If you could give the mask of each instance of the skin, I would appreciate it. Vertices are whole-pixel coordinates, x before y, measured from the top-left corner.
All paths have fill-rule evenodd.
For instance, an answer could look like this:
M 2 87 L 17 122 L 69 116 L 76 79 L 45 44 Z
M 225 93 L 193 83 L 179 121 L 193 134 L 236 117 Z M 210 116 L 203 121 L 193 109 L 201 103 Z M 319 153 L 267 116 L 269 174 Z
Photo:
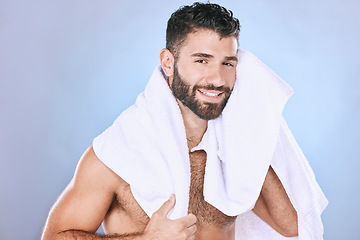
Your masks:
M 213 85 L 218 88 L 222 86 L 231 88 L 235 85 L 236 71 L 236 60 L 238 44 L 234 37 L 221 38 L 217 33 L 209 30 L 200 30 L 189 35 L 185 43 L 186 47 L 182 48 L 178 60 L 179 72 L 182 77 L 187 80 L 187 84 L 196 85 Z M 297 236 L 297 214 L 288 197 L 285 190 L 273 169 L 270 167 L 264 182 L 262 190 L 253 210 L 252 211 L 279 233 L 287 237 Z M 184 121 L 188 141 L 189 149 L 198 145 L 207 127 L 207 121 L 200 118 L 178 100 Z M 166 74 L 169 78 L 169 85 L 172 85 L 172 77 L 174 73 L 174 57 L 167 49 L 163 49 L 160 55 L 162 66 Z M 221 101 L 224 96 L 216 97 L 212 98 L 203 94 L 199 91 L 197 94 L 199 101 L 216 103 Z M 206 58 L 204 54 L 197 53 L 204 53 L 211 56 Z M 213 94 L 217 91 L 209 91 Z M 197 56 L 201 55 L 201 57 L 193 57 Z
M 172 196 L 164 205 L 149 218 L 137 203 L 131 193 L 129 185 L 119 176 L 106 167 L 97 157 L 90 146 L 80 160 L 73 179 L 55 204 L 50 212 L 43 234 L 42 239 L 101 239 L 105 238 L 94 234 L 102 223 L 108 239 L 156 239 L 161 240 L 170 239 L 213 240 L 217 239 L 234 240 L 235 218 L 225 215 L 209 204 L 203 199 L 202 190 L 206 159 L 206 154 L 203 150 L 190 153 L 191 177 L 189 208 L 189 215 L 175 220 L 168 220 L 167 213 L 176 205 L 176 196 Z M 184 81 L 191 86 L 197 85 L 204 86 L 208 85 L 221 86 L 232 88 L 235 83 L 238 44 L 234 37 L 226 37 L 222 38 L 215 32 L 208 30 L 199 30 L 188 35 L 177 56 L 177 63 L 178 71 Z M 278 232 L 283 235 L 288 237 L 297 235 L 297 215 L 280 181 L 270 166 L 258 200 L 253 210 L 256 214 Z M 178 102 L 184 121 L 189 149 L 198 145 L 207 127 L 207 120 L 201 119 L 182 103 Z M 170 89 L 173 81 L 175 58 L 169 50 L 163 49 L 160 53 L 160 62 L 165 73 L 168 77 Z M 201 103 L 211 102 L 216 104 L 222 102 L 225 95 L 216 90 L 200 89 L 196 93 L 197 100 Z M 218 96 L 206 96 L 205 91 L 218 94 Z

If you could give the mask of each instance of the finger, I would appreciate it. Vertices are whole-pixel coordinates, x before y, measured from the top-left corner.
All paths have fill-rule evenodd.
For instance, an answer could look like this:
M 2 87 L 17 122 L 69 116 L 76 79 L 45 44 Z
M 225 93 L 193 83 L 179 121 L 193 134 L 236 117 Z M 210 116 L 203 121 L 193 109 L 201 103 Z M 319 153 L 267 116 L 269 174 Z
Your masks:
M 187 236 L 191 237 L 192 236 L 194 235 L 197 229 L 196 225 L 195 224 L 189 227 L 185 230 L 187 234 Z
M 188 215 L 178 219 L 174 220 L 175 221 L 176 221 L 184 226 L 184 228 L 187 228 L 193 225 L 197 222 L 197 219 L 195 215 L 193 214 L 188 214 Z
M 176 199 L 174 194 L 172 194 L 169 200 L 166 201 L 157 211 L 157 213 L 161 216 L 165 216 L 165 218 L 170 211 L 175 205 Z

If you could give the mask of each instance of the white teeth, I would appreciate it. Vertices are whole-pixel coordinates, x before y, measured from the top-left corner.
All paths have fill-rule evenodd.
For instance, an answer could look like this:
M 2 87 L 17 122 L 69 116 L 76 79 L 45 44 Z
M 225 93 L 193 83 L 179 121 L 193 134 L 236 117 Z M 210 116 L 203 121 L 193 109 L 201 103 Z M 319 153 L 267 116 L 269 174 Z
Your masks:
M 200 90 L 199 89 L 200 92 L 207 96 L 214 97 L 218 96 L 221 94 L 219 93 L 210 93 Z

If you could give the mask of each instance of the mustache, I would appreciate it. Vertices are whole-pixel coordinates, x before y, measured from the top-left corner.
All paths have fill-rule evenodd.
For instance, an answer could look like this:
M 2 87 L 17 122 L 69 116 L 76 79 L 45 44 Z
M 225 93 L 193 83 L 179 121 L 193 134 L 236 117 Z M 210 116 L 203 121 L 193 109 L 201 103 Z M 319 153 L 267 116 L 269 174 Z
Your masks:
M 213 85 L 196 85 L 193 87 L 193 91 L 196 91 L 198 89 L 212 90 L 221 91 L 227 93 L 231 93 L 232 89 L 231 89 L 228 87 L 221 86 L 217 87 Z

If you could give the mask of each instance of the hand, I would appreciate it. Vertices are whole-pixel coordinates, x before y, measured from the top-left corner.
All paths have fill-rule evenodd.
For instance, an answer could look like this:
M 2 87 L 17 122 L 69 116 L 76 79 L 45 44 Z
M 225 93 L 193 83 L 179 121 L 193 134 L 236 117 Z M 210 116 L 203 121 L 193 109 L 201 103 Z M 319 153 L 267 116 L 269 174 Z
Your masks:
M 191 214 L 181 218 L 173 220 L 168 219 L 167 215 L 171 209 L 175 206 L 175 195 L 173 194 L 168 201 L 165 202 L 152 216 L 144 232 L 144 239 L 169 240 L 195 240 L 196 225 L 195 224 L 197 220 L 195 215 Z

